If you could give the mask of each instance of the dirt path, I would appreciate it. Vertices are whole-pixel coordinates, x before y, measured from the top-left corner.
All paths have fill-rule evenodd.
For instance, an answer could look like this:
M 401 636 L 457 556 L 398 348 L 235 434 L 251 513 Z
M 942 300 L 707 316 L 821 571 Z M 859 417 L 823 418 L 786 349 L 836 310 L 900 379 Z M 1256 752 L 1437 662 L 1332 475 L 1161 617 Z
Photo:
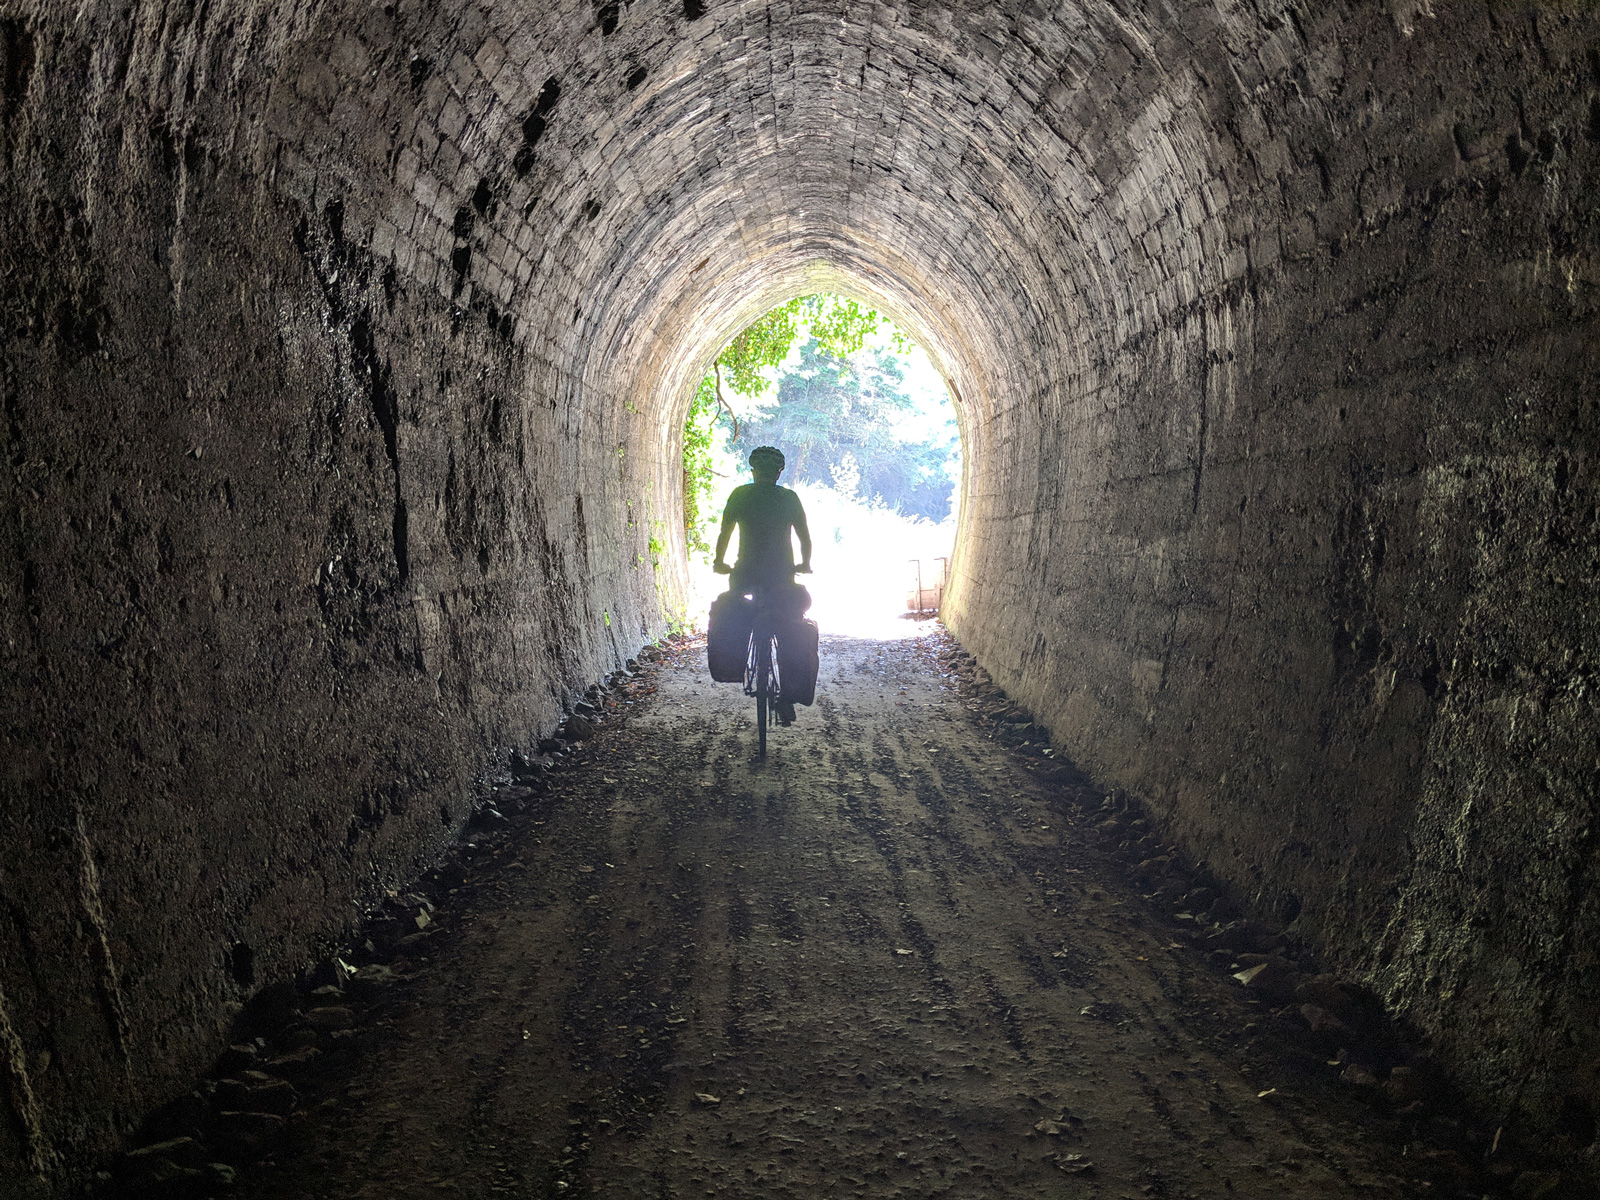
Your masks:
M 793 729 L 775 731 L 767 763 L 751 763 L 751 706 L 736 687 L 710 684 L 693 643 L 658 667 L 658 689 L 620 729 L 613 720 L 557 789 L 488 853 L 395 968 L 412 980 L 389 988 L 364 1032 L 344 1032 L 344 1061 L 302 1082 L 297 1130 L 271 1163 L 241 1171 L 240 1191 L 260 1200 L 308 1197 L 1054 1197 L 1411 1195 L 1369 1109 L 1327 1087 L 1257 1095 L 1280 1082 L 1242 1047 L 1259 1015 L 1239 988 L 1156 918 L 1092 844 L 1084 817 L 974 723 L 934 666 L 931 642 L 825 640 L 820 698 Z

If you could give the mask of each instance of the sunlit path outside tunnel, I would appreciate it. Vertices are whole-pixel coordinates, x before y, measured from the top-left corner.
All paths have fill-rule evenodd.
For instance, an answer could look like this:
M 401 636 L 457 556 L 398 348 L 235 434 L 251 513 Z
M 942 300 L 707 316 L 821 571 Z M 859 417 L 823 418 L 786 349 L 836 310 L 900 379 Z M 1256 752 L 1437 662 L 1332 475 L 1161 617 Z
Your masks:
M 813 575 L 797 577 L 814 599 L 810 614 L 825 634 L 884 639 L 917 636 L 926 631 L 920 625 L 936 617 L 933 586 L 942 577 L 953 548 L 954 524 L 910 520 L 884 508 L 865 505 L 830 488 L 800 485 L 797 490 L 806 506 L 817 548 Z M 697 563 L 693 604 L 702 627 L 712 599 L 726 588 L 726 581 Z M 920 569 L 928 608 L 918 615 L 915 601 Z
M 934 617 L 935 583 L 941 583 L 954 547 L 955 521 L 937 523 L 909 520 L 891 511 L 841 502 L 836 491 L 800 487 L 816 535 L 820 535 L 816 573 L 802 581 L 816 600 L 811 614 L 829 634 L 889 640 L 924 633 L 921 623 Z M 923 586 L 925 613 L 918 614 L 913 600 L 920 581 Z M 832 537 L 832 529 L 841 531 L 837 541 Z

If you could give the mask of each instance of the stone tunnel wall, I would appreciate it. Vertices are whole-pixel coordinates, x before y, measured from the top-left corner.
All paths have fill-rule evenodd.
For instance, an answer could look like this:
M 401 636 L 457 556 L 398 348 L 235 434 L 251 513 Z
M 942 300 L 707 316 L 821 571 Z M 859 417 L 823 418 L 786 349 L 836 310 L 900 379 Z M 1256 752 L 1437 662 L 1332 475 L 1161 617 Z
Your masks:
M 1495 1110 L 1566 1114 L 1568 1130 L 1590 1129 L 1600 1065 L 1596 819 L 1596 453 L 1600 422 L 1600 23 L 1587 13 L 1483 8 L 1426 16 L 1397 8 L 1295 14 L 1251 60 L 1200 80 L 1186 102 L 1206 110 L 1224 217 L 1200 207 L 1162 214 L 1128 251 L 1149 281 L 1123 301 L 1159 310 L 1100 342 L 1088 369 L 993 410 L 971 453 L 981 479 L 949 619 L 963 639 L 1099 779 L 1142 797 L 1180 842 L 1253 903 L 1375 988 L 1430 1037 L 1476 1097 Z
M 0 1064 L 10 1116 L 0 1124 L 0 1178 L 69 1181 L 212 1053 L 234 1003 L 324 949 L 377 891 L 403 879 L 460 824 L 483 769 L 551 727 L 567 694 L 662 628 L 684 591 L 676 440 L 689 388 L 719 344 L 774 300 L 829 285 L 883 304 L 932 349 L 958 398 L 968 464 L 950 624 L 1098 778 L 1142 795 L 1197 856 L 1432 1033 L 1484 1099 L 1554 1111 L 1593 1061 L 1594 489 L 1600 26 L 1592 10 L 1495 4 L 1431 16 L 1427 5 L 922 3 L 827 0 L 618 3 L 38 3 L 0 12 L 0 253 L 4 314 L 4 789 L 11 825 L 0 859 Z
M 173 6 L 132 11 L 90 7 L 79 29 L 69 8 L 0 22 L 5 94 L 0 103 L 6 484 L 0 505 L 5 823 L 0 889 L 0 1196 L 17 1195 L 35 1174 L 63 1185 L 113 1149 L 138 1115 L 181 1089 L 210 1060 L 239 1001 L 324 954 L 381 891 L 405 882 L 460 828 L 485 771 L 551 732 L 566 699 L 663 631 L 655 574 L 677 568 L 648 543 L 663 502 L 656 473 L 670 451 L 612 427 L 616 405 L 584 391 L 560 342 L 572 326 L 572 281 L 549 291 L 564 320 L 533 330 L 471 282 L 480 269 L 459 255 L 496 200 L 452 197 L 429 271 L 373 241 L 374 218 L 392 199 L 357 154 L 374 132 L 332 112 L 341 85 L 323 64 L 357 52 L 305 12 Z M 418 70 L 396 44 L 385 62 L 406 105 Z M 393 21 L 361 6 L 362 34 L 382 51 Z

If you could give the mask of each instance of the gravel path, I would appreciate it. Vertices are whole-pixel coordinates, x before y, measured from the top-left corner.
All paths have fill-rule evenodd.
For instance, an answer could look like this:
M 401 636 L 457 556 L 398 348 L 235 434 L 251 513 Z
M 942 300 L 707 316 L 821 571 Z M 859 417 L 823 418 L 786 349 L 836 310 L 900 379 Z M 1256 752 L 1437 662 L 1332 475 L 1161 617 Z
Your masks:
M 885 642 L 825 639 L 819 703 L 774 735 L 766 764 L 751 761 L 753 702 L 704 674 L 702 646 L 689 642 L 653 668 L 654 693 L 606 722 L 551 791 L 474 849 L 478 859 L 393 968 L 406 977 L 301 1087 L 293 1133 L 271 1162 L 241 1171 L 240 1191 L 255 1198 L 350 1197 L 1053 1197 L 1409 1195 L 1375 1113 L 1328 1082 L 1292 1086 L 1250 1043 L 1261 1010 L 1138 897 L 1088 831 L 1100 814 L 1038 776 L 1049 760 L 1003 748 L 971 716 L 939 661 L 940 635 Z

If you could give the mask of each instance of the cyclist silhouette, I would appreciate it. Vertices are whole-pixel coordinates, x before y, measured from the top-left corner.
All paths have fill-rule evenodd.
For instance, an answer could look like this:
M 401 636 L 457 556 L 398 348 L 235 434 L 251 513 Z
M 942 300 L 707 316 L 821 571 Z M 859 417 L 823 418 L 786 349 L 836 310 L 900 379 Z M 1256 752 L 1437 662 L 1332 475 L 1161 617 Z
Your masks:
M 755 482 L 735 488 L 727 501 L 719 532 L 713 569 L 720 574 L 729 574 L 731 589 L 741 594 L 792 585 L 794 574 L 810 573 L 812 546 L 802 502 L 793 490 L 776 485 L 786 463 L 782 452 L 772 446 L 761 446 L 752 451 L 748 459 Z M 732 534 L 736 526 L 740 534 L 738 559 L 731 568 L 725 561 L 725 554 Z M 794 562 L 790 529 L 798 536 L 801 554 L 800 564 Z
M 727 501 L 720 528 L 713 567 L 717 573 L 730 575 L 730 591 L 781 608 L 792 608 L 796 622 L 810 602 L 808 594 L 794 583 L 794 574 L 809 574 L 812 545 L 803 505 L 795 491 L 776 485 L 786 463 L 782 452 L 771 446 L 760 446 L 751 452 L 749 460 L 754 482 L 736 487 Z M 795 719 L 794 701 L 785 695 L 776 702 L 775 711 L 785 726 Z M 732 567 L 726 563 L 725 556 L 734 528 L 739 530 L 738 558 Z M 802 561 L 794 563 L 791 530 L 798 538 Z M 780 655 L 785 639 L 779 635 Z

